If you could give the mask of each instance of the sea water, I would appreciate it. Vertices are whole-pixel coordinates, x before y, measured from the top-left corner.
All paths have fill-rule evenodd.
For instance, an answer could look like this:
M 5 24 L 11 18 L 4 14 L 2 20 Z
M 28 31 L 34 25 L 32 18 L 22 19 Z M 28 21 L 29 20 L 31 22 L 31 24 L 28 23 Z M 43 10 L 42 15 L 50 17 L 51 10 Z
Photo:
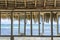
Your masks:
M 11 35 L 11 24 L 1 24 L 1 35 Z M 44 27 L 44 31 L 43 35 L 51 35 L 51 25 L 47 24 L 45 24 Z M 38 31 L 39 27 L 38 24 L 32 24 L 32 34 L 35 35 L 39 35 L 39 29 Z M 13 24 L 13 35 L 18 35 L 18 24 Z M 31 28 L 30 24 L 26 24 L 26 35 L 31 35 Z M 57 25 L 55 23 L 53 26 L 53 35 L 57 35 Z M 24 33 L 24 24 L 20 24 L 20 33 Z M 40 33 L 42 33 L 42 25 L 40 25 Z M 59 28 L 59 34 L 60 32 L 60 26 Z

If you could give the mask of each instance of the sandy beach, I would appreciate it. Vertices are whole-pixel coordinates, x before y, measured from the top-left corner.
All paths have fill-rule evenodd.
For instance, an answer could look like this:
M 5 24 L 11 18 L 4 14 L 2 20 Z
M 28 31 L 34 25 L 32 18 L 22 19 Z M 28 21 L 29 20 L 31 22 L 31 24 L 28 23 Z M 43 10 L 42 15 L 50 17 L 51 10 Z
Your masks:
M 14 37 L 14 40 L 51 40 L 51 38 L 49 37 Z M 0 37 L 0 40 L 10 40 L 10 37 Z M 59 37 L 55 37 L 52 39 L 56 40 L 60 40 L 60 38 Z

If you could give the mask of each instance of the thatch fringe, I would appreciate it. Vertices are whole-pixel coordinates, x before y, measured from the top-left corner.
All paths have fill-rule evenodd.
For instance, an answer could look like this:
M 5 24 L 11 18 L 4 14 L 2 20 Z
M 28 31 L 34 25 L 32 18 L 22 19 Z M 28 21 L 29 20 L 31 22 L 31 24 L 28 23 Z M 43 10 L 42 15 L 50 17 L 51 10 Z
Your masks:
M 45 22 L 49 22 L 50 18 L 50 13 L 44 13 L 44 20 Z M 1 18 L 5 19 L 6 18 L 10 18 L 11 20 L 11 15 L 9 14 L 1 14 Z M 33 14 L 32 17 L 32 18 L 36 23 L 38 20 L 38 15 L 40 14 L 35 13 L 37 14 Z M 57 19 L 57 13 L 52 13 L 53 17 L 53 21 L 56 21 Z M 19 19 L 19 15 L 18 17 L 19 14 L 14 14 L 13 17 L 14 19 L 18 20 Z M 26 19 L 30 20 L 31 19 L 31 15 L 29 14 L 30 15 L 26 15 Z M 24 19 L 24 15 L 20 15 L 20 20 Z M 42 16 L 43 16 L 43 15 L 42 14 Z M 41 19 L 41 16 L 40 17 Z

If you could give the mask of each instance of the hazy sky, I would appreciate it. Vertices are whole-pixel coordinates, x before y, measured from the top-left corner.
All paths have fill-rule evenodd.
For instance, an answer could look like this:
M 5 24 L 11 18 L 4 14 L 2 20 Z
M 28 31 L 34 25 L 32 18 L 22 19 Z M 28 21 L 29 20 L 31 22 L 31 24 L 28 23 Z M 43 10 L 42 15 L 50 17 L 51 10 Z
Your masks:
M 9 19 L 1 19 L 1 24 L 11 24 L 11 20 Z M 13 20 L 13 24 L 18 24 L 18 20 Z M 20 24 L 24 24 L 24 20 L 22 20 L 21 19 Z M 27 24 L 31 24 L 29 23 L 32 21 L 28 20 L 26 22 Z M 32 20 L 34 25 L 35 22 Z M 37 24 L 39 23 L 37 22 L 35 23 Z
M 8 19 L 1 19 L 1 24 L 11 24 L 11 20 L 7 18 Z M 13 20 L 14 25 L 15 24 L 18 24 L 18 21 L 17 20 Z M 24 24 L 24 20 L 22 20 L 21 19 L 20 24 Z M 30 24 L 30 20 L 27 20 L 26 23 L 29 24 Z M 33 24 L 38 24 L 38 22 L 34 22 L 34 20 L 32 20 L 33 22 Z M 55 24 L 56 24 L 56 22 L 52 22 Z M 45 24 L 49 24 L 47 23 L 45 23 Z M 60 21 L 59 22 L 60 24 Z M 49 23 L 50 24 L 50 21 Z

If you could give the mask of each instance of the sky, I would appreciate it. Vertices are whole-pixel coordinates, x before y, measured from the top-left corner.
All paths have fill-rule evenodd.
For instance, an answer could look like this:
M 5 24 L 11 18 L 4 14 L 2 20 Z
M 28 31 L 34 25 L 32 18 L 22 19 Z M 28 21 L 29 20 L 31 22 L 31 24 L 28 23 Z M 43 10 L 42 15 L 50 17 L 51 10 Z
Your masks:
M 1 19 L 1 24 L 11 24 L 11 20 L 7 18 L 8 19 Z M 18 24 L 18 20 L 13 20 L 13 24 Z M 20 24 L 24 24 L 24 20 L 22 20 L 21 19 Z M 31 24 L 29 23 L 32 21 L 28 20 L 26 22 L 27 24 Z M 35 22 L 33 20 L 33 25 Z M 35 23 L 37 24 L 39 23 L 37 22 Z
M 11 20 L 7 18 L 8 19 L 1 19 L 1 24 L 11 24 Z M 13 20 L 13 24 L 18 24 L 18 21 L 17 20 Z M 24 20 L 22 20 L 21 19 L 20 24 L 24 24 Z M 31 24 L 29 23 L 32 21 L 28 20 L 26 22 L 27 24 Z M 38 24 L 38 22 L 34 22 L 34 20 L 32 20 L 33 22 L 33 24 Z M 45 22 L 45 24 L 50 24 L 50 22 L 48 23 Z M 56 24 L 56 22 L 53 22 L 53 24 Z M 60 20 L 59 23 L 60 25 Z

